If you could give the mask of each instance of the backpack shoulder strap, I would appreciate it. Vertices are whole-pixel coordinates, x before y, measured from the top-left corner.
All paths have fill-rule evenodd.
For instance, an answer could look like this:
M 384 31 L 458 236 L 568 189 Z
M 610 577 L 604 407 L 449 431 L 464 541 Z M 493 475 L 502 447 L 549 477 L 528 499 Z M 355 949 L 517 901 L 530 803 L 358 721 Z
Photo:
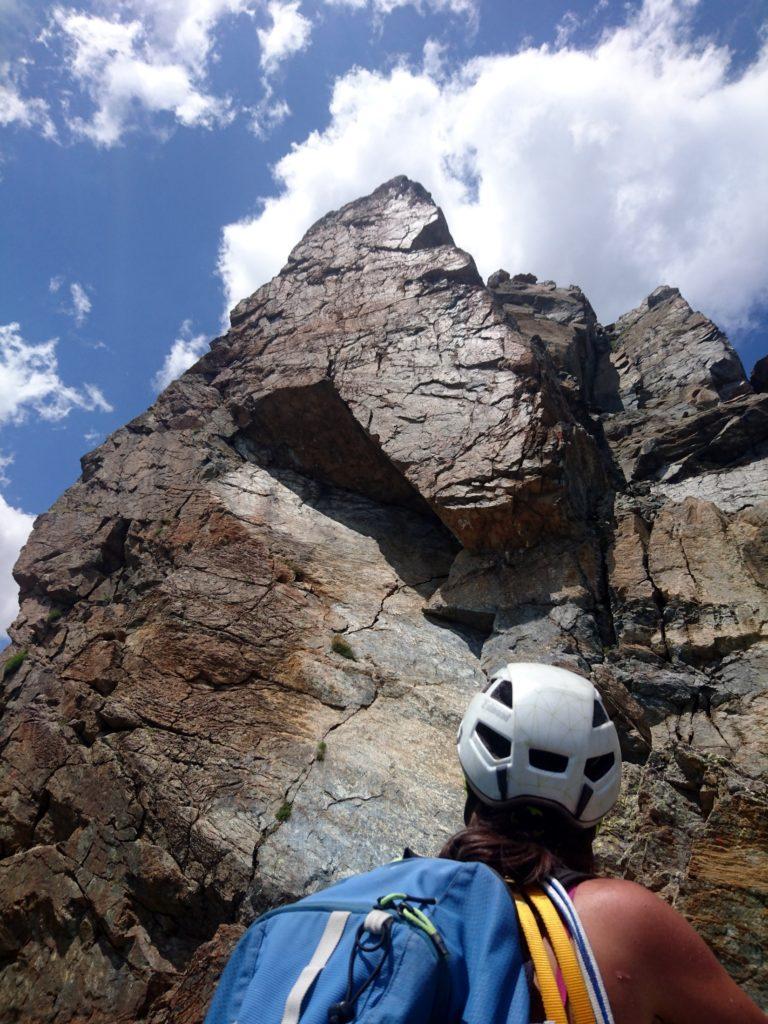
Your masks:
M 554 877 L 544 878 L 542 885 L 546 892 L 565 920 L 575 945 L 577 956 L 590 997 L 594 1013 L 599 1024 L 615 1024 L 605 988 L 601 977 L 599 968 L 587 937 L 574 906 L 563 886 Z
M 511 890 L 517 910 L 519 921 L 523 931 L 531 958 L 533 962 L 547 1019 L 555 1024 L 569 1024 L 565 1008 L 561 999 L 554 973 L 544 946 L 543 939 L 532 910 L 521 893 L 516 890 Z
M 527 886 L 524 891 L 526 896 L 540 916 L 545 926 L 566 986 L 573 1024 L 595 1024 L 595 1018 L 587 989 L 568 934 L 557 911 L 546 894 L 538 886 Z

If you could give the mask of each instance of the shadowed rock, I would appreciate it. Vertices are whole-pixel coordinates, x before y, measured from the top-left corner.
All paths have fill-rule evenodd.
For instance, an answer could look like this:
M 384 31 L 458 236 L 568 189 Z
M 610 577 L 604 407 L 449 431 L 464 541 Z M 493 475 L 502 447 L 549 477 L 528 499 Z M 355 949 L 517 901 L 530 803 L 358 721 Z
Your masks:
M 765 356 L 758 360 L 753 368 L 750 378 L 750 382 L 755 392 L 764 392 L 768 391 L 768 356 Z

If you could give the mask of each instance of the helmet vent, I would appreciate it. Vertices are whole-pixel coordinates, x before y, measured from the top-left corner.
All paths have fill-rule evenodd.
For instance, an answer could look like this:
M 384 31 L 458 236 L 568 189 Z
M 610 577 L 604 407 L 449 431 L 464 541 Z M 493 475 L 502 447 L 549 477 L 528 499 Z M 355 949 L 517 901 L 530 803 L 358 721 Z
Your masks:
M 567 768 L 569 759 L 568 757 L 554 752 L 537 749 L 529 749 L 529 762 L 532 767 L 549 772 L 561 774 L 565 772 Z
M 594 703 L 592 725 L 593 728 L 604 724 L 609 721 L 607 714 L 602 704 L 599 700 L 595 699 Z
M 496 759 L 502 759 L 510 756 L 512 747 L 511 741 L 483 723 L 479 721 L 476 727 L 477 736 L 492 756 Z
M 593 782 L 596 782 L 604 776 L 611 768 L 615 761 L 615 756 L 613 752 L 609 752 L 605 754 L 587 759 L 585 765 L 585 776 Z
M 513 708 L 512 686 L 510 680 L 501 680 L 491 692 L 490 696 L 504 705 L 509 708 Z

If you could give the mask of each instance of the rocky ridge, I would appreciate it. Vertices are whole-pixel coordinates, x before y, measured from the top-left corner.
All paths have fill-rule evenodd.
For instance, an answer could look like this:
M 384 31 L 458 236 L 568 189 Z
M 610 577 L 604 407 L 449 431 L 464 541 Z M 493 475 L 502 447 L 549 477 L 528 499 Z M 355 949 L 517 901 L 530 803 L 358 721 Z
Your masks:
M 399 853 L 405 844 L 430 854 L 460 825 L 461 785 L 452 742 L 462 710 L 487 673 L 508 659 L 544 658 L 591 676 L 620 726 L 626 768 L 621 805 L 600 833 L 604 869 L 639 879 L 672 900 L 706 936 L 731 972 L 763 1006 L 768 1000 L 761 958 L 766 947 L 768 651 L 768 404 L 758 363 L 751 385 L 726 337 L 672 288 L 662 287 L 613 325 L 601 326 L 582 291 L 499 271 L 484 285 L 470 256 L 455 246 L 442 213 L 421 186 L 400 177 L 313 225 L 278 276 L 232 310 L 232 328 L 148 410 L 83 458 L 82 477 L 38 521 L 16 567 L 22 604 L 8 661 L 2 691 L 0 806 L 0 1003 L 9 1022 L 199 1022 L 224 958 L 254 913 Z

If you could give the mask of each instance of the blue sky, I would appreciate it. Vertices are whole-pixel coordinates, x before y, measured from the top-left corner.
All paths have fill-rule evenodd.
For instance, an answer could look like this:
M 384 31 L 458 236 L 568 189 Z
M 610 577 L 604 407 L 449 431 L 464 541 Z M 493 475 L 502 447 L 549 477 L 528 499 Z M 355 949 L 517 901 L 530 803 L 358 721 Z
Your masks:
M 500 266 L 583 286 L 605 323 L 638 302 L 659 283 L 671 283 L 728 331 L 748 367 L 767 351 L 768 293 L 768 68 L 765 0 L 647 0 L 635 3 L 480 0 L 96 0 L 79 6 L 0 0 L 0 236 L 4 240 L 0 295 L 0 636 L 15 612 L 15 590 L 9 569 L 33 519 L 79 476 L 79 457 L 153 401 L 159 387 L 185 368 L 222 329 L 226 309 L 276 272 L 312 220 L 399 172 L 420 179 L 443 206 L 458 244 L 470 250 L 485 275 Z

